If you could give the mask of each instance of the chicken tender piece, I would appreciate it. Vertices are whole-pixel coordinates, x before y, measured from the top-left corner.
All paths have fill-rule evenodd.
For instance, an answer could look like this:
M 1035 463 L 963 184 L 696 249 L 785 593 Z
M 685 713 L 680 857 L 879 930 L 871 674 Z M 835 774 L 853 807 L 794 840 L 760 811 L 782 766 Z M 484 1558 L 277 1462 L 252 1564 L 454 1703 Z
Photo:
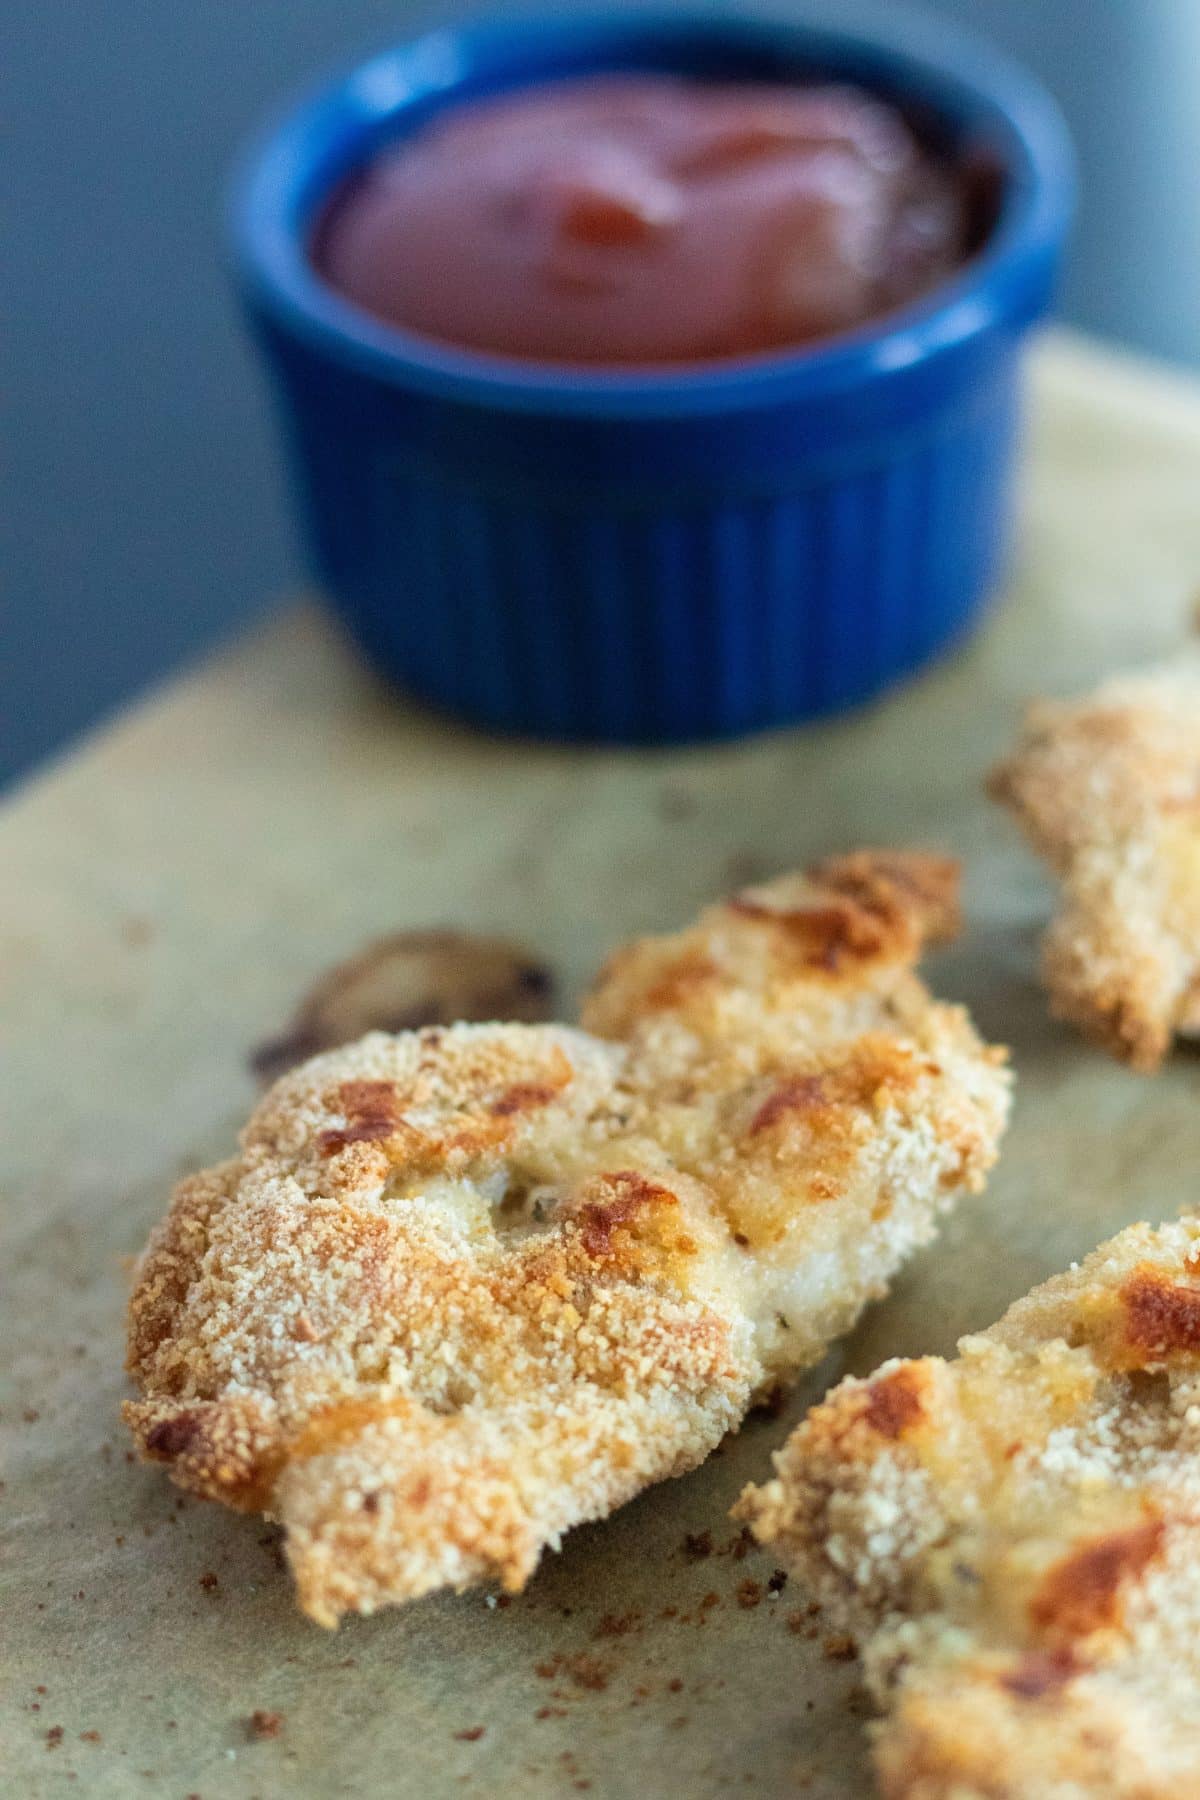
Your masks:
M 881 1791 L 892 1800 L 1178 1800 L 1200 1795 L 1200 1220 L 1160 1227 L 1134 1225 L 1018 1303 L 988 1332 L 962 1339 L 957 1360 L 891 1361 L 868 1380 L 847 1379 L 806 1417 L 776 1459 L 777 1479 L 747 1491 L 736 1510 L 821 1600 L 831 1624 L 860 1643 L 869 1687 L 887 1715 L 874 1736 Z
M 1039 702 L 1030 709 L 1015 753 L 990 774 L 989 792 L 1013 811 L 1033 845 L 1063 882 L 1063 906 L 1043 942 L 1043 972 L 1055 1013 L 1140 1070 L 1159 1067 L 1176 1033 L 1200 1033 L 1200 647 L 1192 646 L 1167 665 L 1108 681 L 1090 696 L 1067 703 Z
M 444 1587 L 494 1580 L 517 1590 L 570 1525 L 603 1516 L 651 1483 L 696 1467 L 761 1393 L 819 1356 L 961 1193 L 980 1190 L 1009 1106 L 1004 1052 L 982 1046 L 961 1009 L 935 1003 L 911 970 L 924 938 L 953 928 L 955 868 L 934 858 L 863 855 L 741 894 L 678 936 L 635 943 L 616 957 L 585 1005 L 585 1030 L 545 1025 L 465 1025 L 366 1038 L 290 1071 L 263 1099 L 232 1162 L 183 1182 L 141 1261 L 130 1308 L 129 1366 L 144 1397 L 125 1408 L 139 1445 L 186 1489 L 282 1520 L 302 1607 L 322 1624 Z

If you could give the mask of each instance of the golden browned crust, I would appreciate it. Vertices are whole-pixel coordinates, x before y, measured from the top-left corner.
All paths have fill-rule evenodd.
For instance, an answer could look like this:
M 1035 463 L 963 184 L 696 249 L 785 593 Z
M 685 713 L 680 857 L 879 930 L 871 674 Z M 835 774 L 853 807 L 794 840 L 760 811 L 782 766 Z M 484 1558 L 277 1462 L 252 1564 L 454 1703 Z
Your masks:
M 981 1046 L 962 1010 L 934 1003 L 910 969 L 924 934 L 950 928 L 953 870 L 935 859 L 892 857 L 848 863 L 740 894 L 674 938 L 647 940 L 619 955 L 586 1004 L 587 1031 L 552 1026 L 466 1025 L 366 1039 L 295 1069 L 268 1093 L 246 1127 L 239 1158 L 183 1183 L 143 1257 L 131 1303 L 129 1365 L 143 1397 L 126 1407 L 139 1446 L 190 1490 L 281 1518 L 303 1607 L 323 1622 L 441 1587 L 493 1578 L 517 1588 L 569 1525 L 605 1514 L 651 1482 L 693 1468 L 741 1418 L 757 1392 L 819 1356 L 961 1192 L 978 1190 L 995 1155 L 1009 1100 L 1003 1053 Z
M 1175 1033 L 1200 1031 L 1200 650 L 1191 648 L 1168 665 L 1107 682 L 1085 699 L 1031 706 L 1017 748 L 989 777 L 989 792 L 1013 811 L 1033 845 L 1062 880 L 1063 904 L 1044 941 L 1043 968 L 1054 1009 L 1114 1054 L 1147 1072 L 1159 1066 Z
M 868 1380 L 846 1380 L 812 1411 L 776 1458 L 777 1479 L 745 1493 L 736 1511 L 809 1584 L 835 1625 L 860 1643 L 869 1685 L 887 1713 L 874 1744 L 882 1791 L 893 1800 L 1158 1800 L 1200 1794 L 1200 1220 L 1161 1227 L 1133 1226 L 1015 1305 L 991 1331 L 962 1340 L 957 1361 L 890 1362 Z
M 399 932 L 375 940 L 325 973 L 302 999 L 285 1033 L 256 1047 L 250 1060 L 255 1073 L 266 1083 L 314 1055 L 353 1041 L 373 1030 L 396 1032 L 463 1021 L 541 1022 L 552 1017 L 554 982 L 549 969 L 521 947 L 503 940 L 456 931 L 435 929 Z

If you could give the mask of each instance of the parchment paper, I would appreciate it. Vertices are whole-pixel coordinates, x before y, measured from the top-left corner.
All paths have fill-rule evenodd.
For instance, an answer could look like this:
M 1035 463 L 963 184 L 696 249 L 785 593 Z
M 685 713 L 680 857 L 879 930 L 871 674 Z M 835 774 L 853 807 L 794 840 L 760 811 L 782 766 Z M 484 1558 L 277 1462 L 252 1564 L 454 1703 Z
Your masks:
M 856 1665 L 825 1643 L 794 1584 L 770 1596 L 771 1559 L 731 1553 L 727 1507 L 805 1407 L 837 1376 L 897 1353 L 946 1350 L 1034 1282 L 1130 1219 L 1171 1215 L 1200 1188 L 1200 1059 L 1182 1052 L 1158 1079 L 1135 1078 L 1048 1021 L 1033 969 L 1051 889 L 978 785 L 1030 690 L 1066 690 L 1178 640 L 1200 579 L 1200 394 L 1061 339 L 1040 353 L 1019 560 L 1006 600 L 967 651 L 888 702 L 851 719 L 734 747 L 666 754 L 587 753 L 494 742 L 397 703 L 360 672 L 315 615 L 302 611 L 126 719 L 17 797 L 0 820 L 4 1347 L 0 1791 L 7 1795 L 316 1796 L 850 1794 L 869 1792 Z M 983 1031 L 1012 1044 L 1019 1083 L 1016 1115 L 997 1176 L 773 1420 L 755 1420 L 698 1474 L 657 1489 L 608 1523 L 579 1531 L 506 1609 L 475 1595 L 437 1599 L 326 1634 L 297 1614 L 271 1529 L 178 1496 L 158 1472 L 132 1464 L 119 1423 L 125 1269 L 180 1172 L 226 1152 L 254 1096 L 244 1054 L 284 1020 L 312 975 L 371 935 L 396 926 L 445 923 L 525 937 L 550 958 L 572 996 L 609 946 L 631 932 L 675 926 L 725 886 L 837 847 L 892 839 L 946 845 L 967 859 L 969 932 L 932 967 L 938 990 L 969 1002 Z

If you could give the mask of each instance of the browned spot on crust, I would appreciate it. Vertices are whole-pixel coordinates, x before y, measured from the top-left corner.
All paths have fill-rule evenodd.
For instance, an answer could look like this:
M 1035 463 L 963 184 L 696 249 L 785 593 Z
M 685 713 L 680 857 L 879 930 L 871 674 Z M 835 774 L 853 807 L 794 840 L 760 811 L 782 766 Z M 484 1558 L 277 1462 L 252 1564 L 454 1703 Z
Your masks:
M 905 1364 L 889 1375 L 871 1383 L 867 1390 L 867 1402 L 862 1416 L 871 1429 L 884 1438 L 898 1440 L 909 1429 L 920 1423 L 924 1417 L 922 1390 L 923 1383 L 918 1368 Z
M 147 1453 L 166 1458 L 172 1458 L 184 1454 L 194 1446 L 200 1434 L 201 1426 L 200 1421 L 194 1413 L 183 1412 L 158 1422 L 145 1436 L 144 1446 Z
M 1121 1623 L 1121 1589 L 1161 1554 L 1164 1531 L 1162 1519 L 1153 1516 L 1137 1526 L 1108 1535 L 1074 1550 L 1048 1571 L 1029 1605 L 1030 1619 L 1037 1629 L 1069 1640 Z
M 923 936 L 934 942 L 946 941 L 956 935 L 961 923 L 959 904 L 961 866 L 955 858 L 924 852 L 867 850 L 828 859 L 810 870 L 811 877 L 852 897 L 868 910 L 883 914 L 893 913 L 897 899 L 901 899 L 910 913 L 915 913 Z
M 857 1141 L 854 1113 L 875 1112 L 914 1090 L 923 1065 L 911 1052 L 880 1035 L 863 1035 L 841 1061 L 821 1071 L 786 1076 L 761 1104 L 748 1125 L 746 1137 L 751 1140 L 798 1121 L 820 1140 L 832 1157 L 838 1149 L 849 1153 Z M 813 1181 L 836 1174 L 836 1160 L 827 1160 Z
M 698 951 L 685 951 L 673 962 L 668 964 L 658 978 L 647 990 L 644 997 L 644 1007 L 650 1011 L 674 1010 L 681 1008 L 695 993 L 718 977 L 719 972 L 710 958 Z
M 915 853 L 865 851 L 819 863 L 808 872 L 816 890 L 811 904 L 792 908 L 772 906 L 752 893 L 737 894 L 727 903 L 734 914 L 772 925 L 787 937 L 804 965 L 836 975 L 845 963 L 914 954 L 923 937 L 941 941 L 953 936 L 958 927 L 958 864 L 952 859 Z
M 556 1084 L 544 1083 L 519 1083 L 510 1088 L 493 1103 L 490 1110 L 494 1117 L 506 1118 L 537 1110 L 551 1103 L 565 1084 L 565 1080 Z
M 931 1379 L 929 1362 L 905 1362 L 871 1382 L 843 1386 L 811 1410 L 802 1429 L 812 1454 L 847 1463 L 870 1463 L 880 1455 L 880 1440 L 897 1444 L 928 1419 L 926 1401 Z
M 747 895 L 738 895 L 729 900 L 729 909 L 740 916 L 758 921 L 786 935 L 800 960 L 811 969 L 837 973 L 847 958 L 864 960 L 877 956 L 887 947 L 888 934 L 880 920 L 850 900 L 794 909 L 778 910 Z
M 1038 1699 L 1055 1695 L 1084 1669 L 1085 1665 L 1081 1664 L 1069 1647 L 1063 1647 L 1049 1652 L 1035 1651 L 1026 1652 L 1015 1666 L 1000 1678 L 1000 1685 L 1021 1699 Z
M 1173 1354 L 1200 1352 L 1200 1289 L 1178 1286 L 1150 1265 L 1145 1265 L 1135 1271 L 1120 1291 L 1126 1317 L 1125 1334 L 1128 1344 L 1150 1360 Z
M 344 1127 L 323 1130 L 318 1134 L 317 1145 L 321 1155 L 331 1156 L 358 1142 L 383 1142 L 393 1137 L 403 1122 L 394 1086 L 386 1081 L 361 1080 L 342 1083 L 337 1091 L 337 1104 L 348 1120 Z
M 615 1251 L 614 1237 L 635 1221 L 640 1213 L 651 1207 L 678 1205 L 677 1196 L 669 1189 L 631 1170 L 616 1172 L 602 1178 L 612 1197 L 587 1204 L 581 1211 L 582 1240 L 588 1254 L 597 1259 L 611 1256 Z
M 820 1075 L 805 1075 L 788 1079 L 768 1097 L 755 1114 L 749 1126 L 748 1135 L 753 1136 L 769 1129 L 788 1114 L 803 1114 L 822 1104 L 824 1097 L 824 1086 Z

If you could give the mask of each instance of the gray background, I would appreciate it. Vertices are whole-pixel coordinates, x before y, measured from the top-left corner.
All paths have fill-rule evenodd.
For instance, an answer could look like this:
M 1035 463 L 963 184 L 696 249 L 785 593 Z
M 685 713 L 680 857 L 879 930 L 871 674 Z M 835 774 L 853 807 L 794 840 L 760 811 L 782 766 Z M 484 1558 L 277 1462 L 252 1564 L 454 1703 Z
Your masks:
M 484 7 L 389 0 L 202 0 L 198 6 L 149 0 L 42 0 L 3 9 L 0 60 L 9 128 L 1 175 L 5 200 L 4 455 L 0 511 L 5 537 L 0 605 L 0 781 L 27 768 L 119 703 L 280 601 L 302 578 L 264 395 L 231 305 L 221 264 L 220 211 L 224 177 L 237 144 L 270 105 L 329 64 Z M 1061 101 L 1079 145 L 1084 197 L 1062 309 L 1068 319 L 1164 356 L 1200 364 L 1200 99 L 1200 3 L 1186 0 L 933 0 L 923 8 L 986 32 L 1037 69 Z M 805 9 L 765 4 L 776 15 Z

